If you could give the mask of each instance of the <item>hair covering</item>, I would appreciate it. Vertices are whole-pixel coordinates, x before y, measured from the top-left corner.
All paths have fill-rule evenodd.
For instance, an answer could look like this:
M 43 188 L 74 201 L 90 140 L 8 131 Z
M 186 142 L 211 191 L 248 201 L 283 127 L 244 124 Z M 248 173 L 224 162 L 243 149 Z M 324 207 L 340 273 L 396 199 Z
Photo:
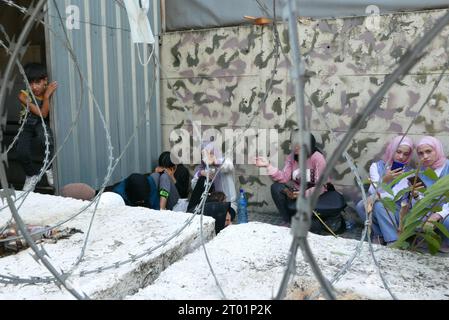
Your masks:
M 61 191 L 61 196 L 64 197 L 69 197 L 81 200 L 90 200 L 95 197 L 95 190 L 88 185 L 83 183 L 72 183 L 64 186 Z
M 220 149 L 216 147 L 214 141 L 207 141 L 202 143 L 201 151 L 201 155 L 203 159 L 203 151 L 205 150 L 210 152 L 211 150 L 215 158 L 218 166 L 222 164 L 224 159 L 223 160 L 222 154 Z M 214 177 L 214 184 L 217 188 L 217 191 L 222 191 L 221 188 L 221 174 L 219 174 Z M 200 166 L 199 164 L 195 169 L 194 174 L 194 175 L 198 175 L 198 171 L 199 172 L 206 169 L 206 165 L 202 159 Z
M 434 137 L 430 136 L 425 136 L 418 142 L 417 147 L 424 145 L 429 145 L 436 153 L 436 159 L 432 166 L 430 166 L 434 169 L 440 168 L 440 167 L 444 166 L 447 159 L 445 155 L 443 150 L 443 146 L 440 140 Z
M 129 176 L 126 180 L 125 192 L 130 202 L 129 206 L 137 206 L 139 202 L 144 201 L 144 206 L 150 208 L 151 206 L 149 202 L 150 195 L 151 191 L 151 188 L 145 176 L 141 174 L 134 173 Z
M 310 154 L 307 154 L 307 157 L 309 157 L 315 153 L 316 152 L 321 152 L 317 146 L 315 137 L 314 136 L 311 132 L 310 134 L 310 150 L 311 150 Z M 291 146 L 292 152 L 294 152 L 294 148 L 296 145 L 300 145 L 299 137 L 297 133 L 299 129 L 295 129 L 292 133 L 291 142 Z M 299 158 L 299 156 L 298 155 L 294 155 L 294 158 L 297 162 Z
M 401 146 L 406 146 L 410 147 L 412 151 L 414 147 L 413 141 L 409 138 L 410 137 L 400 135 L 396 137 L 391 140 L 387 147 L 384 155 L 382 158 L 385 162 L 387 164 L 391 164 L 393 161 L 393 159 L 397 149 Z M 406 160 L 405 163 L 409 163 L 410 160 L 412 156 L 412 152 L 411 152 L 410 152 L 409 156 Z
M 104 192 L 100 197 L 98 207 L 99 209 L 110 208 L 115 208 L 121 206 L 125 206 L 125 203 L 122 197 L 118 194 L 114 192 Z
M 201 149 L 202 153 L 204 150 L 210 151 L 208 152 L 212 151 L 218 163 L 220 164 L 223 162 L 223 158 L 221 150 L 214 144 L 217 144 L 213 141 L 207 141 L 202 143 Z

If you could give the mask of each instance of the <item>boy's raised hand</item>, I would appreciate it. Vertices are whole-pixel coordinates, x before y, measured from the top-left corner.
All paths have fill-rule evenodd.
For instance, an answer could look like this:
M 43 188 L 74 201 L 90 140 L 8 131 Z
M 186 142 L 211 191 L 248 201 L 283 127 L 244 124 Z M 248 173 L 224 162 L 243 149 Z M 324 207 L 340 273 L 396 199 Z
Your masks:
M 47 85 L 47 86 L 46 90 L 44 94 L 44 98 L 49 99 L 53 94 L 56 90 L 58 85 L 56 81 L 54 81 Z

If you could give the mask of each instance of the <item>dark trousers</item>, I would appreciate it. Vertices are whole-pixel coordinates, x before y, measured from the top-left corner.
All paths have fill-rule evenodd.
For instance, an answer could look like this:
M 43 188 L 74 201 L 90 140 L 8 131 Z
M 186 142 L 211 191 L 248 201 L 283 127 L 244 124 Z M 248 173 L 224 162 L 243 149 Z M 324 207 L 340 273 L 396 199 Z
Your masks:
M 192 213 L 197 205 L 200 203 L 201 197 L 204 192 L 205 188 L 206 177 L 202 176 L 200 176 L 192 192 L 188 205 L 187 212 Z M 213 192 L 214 191 L 214 187 L 213 184 L 209 190 L 209 192 Z
M 41 147 L 45 150 L 45 139 L 43 126 L 41 122 L 34 125 L 25 125 L 22 132 L 19 137 L 17 143 L 16 151 L 18 159 L 22 166 L 25 172 L 26 176 L 32 176 L 37 175 L 39 171 L 43 164 L 42 162 L 39 167 L 35 166 L 32 161 L 32 146 L 33 138 L 36 137 L 37 141 Z M 49 136 L 49 152 L 50 150 L 49 161 L 53 156 L 54 152 L 54 148 L 52 132 L 48 124 L 47 124 L 46 128 Z
M 287 197 L 286 194 L 282 193 L 281 191 L 286 188 L 285 184 L 279 183 L 273 183 L 271 186 L 271 192 L 272 198 L 284 222 L 290 223 L 291 217 L 295 215 L 296 211 L 291 209 L 295 207 L 296 200 L 292 200 Z
M 231 207 L 229 202 L 219 202 L 207 200 L 204 207 L 204 214 L 213 217 L 215 220 L 215 231 L 217 235 L 225 226 L 225 223 L 227 212 L 229 212 L 231 216 L 231 221 L 234 220 L 236 213 Z M 202 176 L 198 179 L 196 186 L 193 191 L 188 205 L 187 212 L 193 213 L 196 207 L 201 201 L 201 196 L 204 192 L 205 188 L 206 177 Z M 209 189 L 209 192 L 214 192 L 214 185 Z

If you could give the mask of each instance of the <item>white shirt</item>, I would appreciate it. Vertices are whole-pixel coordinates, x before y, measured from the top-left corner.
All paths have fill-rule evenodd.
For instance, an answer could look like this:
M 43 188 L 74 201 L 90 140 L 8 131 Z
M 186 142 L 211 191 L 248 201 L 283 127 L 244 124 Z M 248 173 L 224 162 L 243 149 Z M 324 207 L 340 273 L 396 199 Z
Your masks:
M 398 192 L 408 187 L 408 180 L 405 178 L 402 179 L 392 187 L 393 195 L 391 195 L 387 192 L 382 189 L 381 186 L 378 186 L 378 183 L 381 179 L 382 178 L 379 173 L 378 169 L 377 162 L 375 162 L 371 164 L 369 172 L 370 174 L 370 178 L 373 184 L 376 186 L 381 198 L 388 198 L 392 199 L 396 196 Z M 376 193 L 376 191 L 373 185 L 372 186 L 371 184 L 368 192 L 372 195 Z
M 437 213 L 442 216 L 443 220 L 444 219 L 449 215 L 449 203 L 444 203 L 442 207 L 442 211 L 438 212 Z M 439 179 L 443 169 L 444 169 L 445 165 L 441 167 L 434 170 L 438 177 L 439 177 Z
M 442 209 L 440 212 L 436 212 L 444 219 L 449 215 L 449 203 L 446 203 L 442 205 Z M 442 166 L 442 167 L 435 169 L 434 170 L 439 179 L 441 176 L 442 170 L 443 170 L 445 166 Z M 420 192 L 418 197 L 417 200 L 419 199 L 420 200 L 425 196 Z M 415 198 L 414 200 L 413 198 L 412 205 L 414 205 L 416 201 Z

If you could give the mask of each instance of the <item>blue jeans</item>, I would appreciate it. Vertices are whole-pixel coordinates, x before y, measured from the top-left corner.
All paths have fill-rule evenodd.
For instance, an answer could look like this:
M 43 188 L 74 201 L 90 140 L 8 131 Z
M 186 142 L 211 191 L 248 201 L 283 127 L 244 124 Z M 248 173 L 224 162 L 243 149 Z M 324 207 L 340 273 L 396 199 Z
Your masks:
M 400 204 L 396 204 L 396 210 L 394 214 L 389 214 L 380 201 L 376 201 L 373 206 L 372 219 L 372 231 L 374 236 L 382 236 L 387 243 L 395 241 L 399 238 L 398 237 L 397 227 L 399 226 L 399 218 Z M 364 221 L 366 220 L 366 214 L 364 205 L 362 199 L 356 206 L 356 210 L 361 219 Z M 394 220 L 395 224 L 392 223 Z
M 449 216 L 447 217 L 442 221 L 440 221 L 449 232 Z M 445 237 L 447 236 L 441 235 L 443 239 L 443 244 L 446 244 L 444 245 L 449 246 L 449 238 Z

